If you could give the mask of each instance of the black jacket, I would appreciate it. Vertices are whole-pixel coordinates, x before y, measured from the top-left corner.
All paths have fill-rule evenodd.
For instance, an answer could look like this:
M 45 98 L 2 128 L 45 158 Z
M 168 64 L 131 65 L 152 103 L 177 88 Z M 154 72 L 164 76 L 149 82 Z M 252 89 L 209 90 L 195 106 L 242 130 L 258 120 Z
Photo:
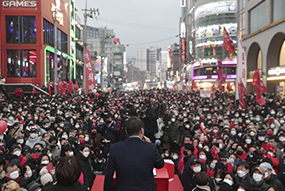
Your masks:
M 50 190 L 55 191 L 86 191 L 88 190 L 87 187 L 82 185 L 78 186 L 73 185 L 71 186 L 65 186 L 57 184 L 52 186 L 47 187 L 43 187 L 42 191 L 52 191 Z M 90 189 L 91 191 L 91 188 Z
M 146 191 L 144 190 L 152 191 L 157 191 L 155 180 L 153 174 L 153 168 L 162 168 L 164 165 L 164 160 L 158 152 L 155 144 L 150 143 L 142 141 L 139 137 L 131 137 L 126 140 L 117 143 L 112 145 L 110 151 L 109 159 L 106 172 L 104 184 L 104 190 L 107 191 L 124 191 Z M 113 175 L 115 170 L 116 172 L 116 179 L 114 188 L 113 187 Z
M 268 180 L 267 178 L 265 181 L 268 185 L 272 186 L 270 185 L 274 185 L 278 187 L 280 191 L 285 190 L 283 185 L 281 181 L 278 179 L 277 175 L 273 175 L 273 173 Z
M 156 115 L 153 108 L 148 108 L 145 112 L 146 117 L 144 119 L 143 117 L 144 126 L 145 124 L 144 130 L 145 128 L 145 134 L 153 134 L 159 131 L 158 130 L 156 119 Z
M 82 170 L 84 178 L 84 185 L 90 188 L 90 190 L 92 186 L 94 181 L 95 176 L 93 172 L 92 171 L 91 167 L 91 163 L 90 163 L 88 158 L 85 157 L 79 152 L 77 156 L 77 157 L 79 160 L 82 167 Z

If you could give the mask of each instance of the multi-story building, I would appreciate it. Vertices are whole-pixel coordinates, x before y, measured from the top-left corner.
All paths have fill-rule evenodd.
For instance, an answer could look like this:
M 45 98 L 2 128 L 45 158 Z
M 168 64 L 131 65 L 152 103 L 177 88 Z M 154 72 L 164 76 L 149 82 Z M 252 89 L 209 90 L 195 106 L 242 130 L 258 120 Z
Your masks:
M 149 49 L 145 48 L 141 48 L 143 49 L 137 49 L 136 54 L 136 65 L 139 69 L 143 71 L 147 71 L 148 69 L 149 63 L 148 65 L 149 61 Z
M 226 51 L 223 47 L 223 28 L 225 27 L 234 42 L 237 42 L 237 4 L 236 0 L 229 0 L 225 1 L 221 0 L 200 0 L 196 1 L 193 1 L 188 8 L 188 14 L 187 18 L 191 20 L 185 23 L 192 26 L 186 26 L 186 29 L 193 29 L 186 34 L 188 42 L 185 43 L 189 45 L 187 55 L 191 58 L 186 60 L 192 60 L 192 67 L 185 67 L 193 71 L 192 72 L 191 79 L 197 81 L 198 88 L 209 89 L 212 85 L 217 83 L 217 69 L 220 68 L 227 76 L 227 81 L 235 81 L 236 73 L 237 56 L 236 52 L 230 55 Z M 185 71 L 188 73 L 192 71 Z
M 149 58 L 148 66 L 148 70 L 151 76 L 153 77 L 157 77 L 157 63 L 159 60 L 159 54 L 162 49 L 157 47 L 150 47 L 149 50 L 149 54 L 148 58 Z
M 158 76 L 161 83 L 161 87 L 165 88 L 166 86 L 165 82 L 166 82 L 167 71 L 168 69 L 167 70 L 168 55 L 168 51 L 161 51 L 159 54 L 159 59 L 158 72 Z
M 260 76 L 267 87 L 267 91 L 273 93 L 277 90 L 284 95 L 285 77 L 285 4 L 285 0 L 263 0 L 247 1 L 243 0 L 239 2 L 240 28 L 242 37 L 246 52 L 247 68 L 247 75 L 248 81 L 247 88 L 249 92 L 253 92 L 255 89 L 251 84 L 255 68 L 260 69 Z
M 0 20 L 2 24 L 0 42 L 1 50 L 0 54 L 1 68 L 1 75 L 6 79 L 6 83 L 27 83 L 43 85 L 49 82 L 54 82 L 55 78 L 55 64 L 59 65 L 56 74 L 61 80 L 73 80 L 77 79 L 77 70 L 83 67 L 83 58 L 77 55 L 77 47 L 78 43 L 76 39 L 75 10 L 75 4 L 74 0 L 37 0 L 17 1 L 11 0 L 9 1 L 2 1 L 0 9 Z M 54 38 L 54 28 L 55 12 L 57 12 L 56 16 L 57 28 L 57 47 L 58 51 L 56 57 L 54 54 L 55 36 Z

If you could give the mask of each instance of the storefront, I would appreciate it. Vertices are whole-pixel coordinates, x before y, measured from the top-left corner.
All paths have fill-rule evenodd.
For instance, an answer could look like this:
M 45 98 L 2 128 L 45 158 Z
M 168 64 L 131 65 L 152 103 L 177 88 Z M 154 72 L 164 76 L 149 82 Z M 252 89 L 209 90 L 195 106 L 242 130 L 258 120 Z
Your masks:
M 226 76 L 226 80 L 225 89 L 227 86 L 228 82 L 230 82 L 231 88 L 234 89 L 234 84 L 236 77 L 236 68 L 237 60 L 235 59 L 204 59 L 206 60 L 196 61 L 192 66 L 192 80 L 194 80 L 199 90 L 200 89 L 211 89 L 212 85 L 218 86 L 218 80 L 217 82 L 218 77 L 217 73 L 218 67 Z
M 7 0 L 2 2 L 0 20 L 3 25 L 0 30 L 1 30 L 0 44 L 1 44 L 1 73 L 6 80 L 6 83 L 29 83 L 42 85 L 54 80 L 54 40 L 54 13 L 57 9 L 57 33 L 58 55 L 57 59 L 58 69 L 58 76 L 62 80 L 76 79 L 76 75 L 75 58 L 69 54 L 70 52 L 70 18 L 70 4 L 60 0 L 29 0 L 21 1 Z M 77 52 L 73 52 L 74 56 Z

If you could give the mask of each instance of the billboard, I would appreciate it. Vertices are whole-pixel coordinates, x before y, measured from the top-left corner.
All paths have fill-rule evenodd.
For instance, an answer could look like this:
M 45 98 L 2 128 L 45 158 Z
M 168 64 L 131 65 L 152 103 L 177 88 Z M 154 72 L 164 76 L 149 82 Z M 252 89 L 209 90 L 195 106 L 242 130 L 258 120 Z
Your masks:
M 206 4 L 201 6 L 196 9 L 195 14 L 195 20 L 202 17 L 209 15 L 212 15 L 224 13 L 236 13 L 237 9 L 237 5 L 236 1 L 229 1 L 227 2 L 215 2 Z
M 237 34 L 237 25 L 235 22 L 234 24 L 230 24 L 216 25 L 211 25 L 203 27 L 198 28 L 196 34 L 196 40 L 205 39 L 203 38 L 218 37 L 223 36 L 223 28 L 224 26 L 227 30 L 230 36 L 236 36 Z

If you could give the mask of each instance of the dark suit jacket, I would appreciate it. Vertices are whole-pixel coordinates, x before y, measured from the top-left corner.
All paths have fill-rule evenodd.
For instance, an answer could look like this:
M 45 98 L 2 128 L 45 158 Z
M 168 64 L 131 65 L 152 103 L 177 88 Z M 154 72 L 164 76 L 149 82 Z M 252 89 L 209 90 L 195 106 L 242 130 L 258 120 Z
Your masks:
M 116 180 L 114 188 L 115 191 L 156 191 L 156 185 L 155 180 L 153 174 L 153 167 L 158 168 L 162 168 L 164 165 L 164 160 L 158 152 L 154 144 L 142 141 L 139 137 L 131 137 L 126 140 L 112 145 L 110 151 L 109 159 L 106 173 L 105 178 L 104 187 L 104 191 L 113 191 L 113 175 L 116 170 Z

